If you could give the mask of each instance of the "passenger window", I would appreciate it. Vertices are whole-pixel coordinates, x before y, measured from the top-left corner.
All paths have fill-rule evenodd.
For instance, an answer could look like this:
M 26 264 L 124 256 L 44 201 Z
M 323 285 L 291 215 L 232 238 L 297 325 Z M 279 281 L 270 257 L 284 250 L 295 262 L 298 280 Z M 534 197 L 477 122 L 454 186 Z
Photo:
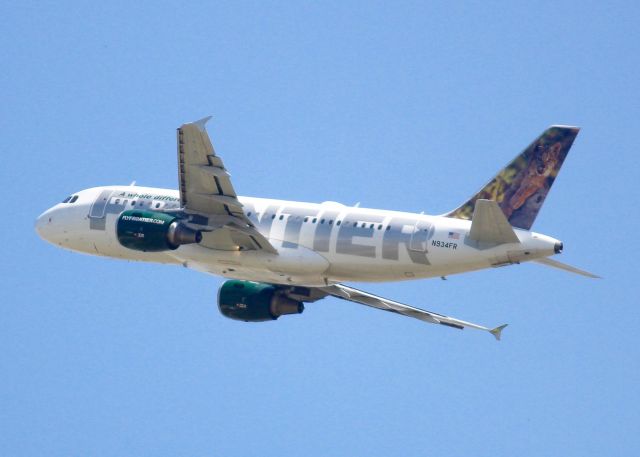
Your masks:
M 391 227 L 390 225 L 386 227 L 386 231 L 388 231 L 392 228 Z
M 381 230 L 382 226 L 382 224 L 378 225 L 378 230 Z
M 280 215 L 279 220 L 283 220 L 284 216 L 285 215 Z
M 131 203 L 132 206 L 135 206 L 136 202 L 134 199 Z
M 315 218 L 311 221 L 314 223 L 318 222 L 317 221 L 317 218 Z
M 374 224 L 370 224 L 370 227 L 368 228 L 373 229 L 374 228 Z
M 73 196 L 69 202 L 70 203 L 74 203 L 78 200 L 78 196 L 76 195 L 77 196 Z
M 274 213 L 271 217 L 271 219 L 275 219 L 275 215 L 276 216 Z
M 341 221 L 337 221 L 336 224 L 338 226 L 342 225 L 341 224 Z
M 361 226 L 363 228 L 367 227 L 366 226 L 366 223 L 363 222 Z
M 333 224 L 333 220 L 329 220 L 329 225 L 332 225 Z
M 325 220 L 326 219 L 321 219 L 321 224 L 324 224 Z
M 115 204 L 119 204 L 120 200 L 121 199 L 116 199 L 115 202 Z
M 250 217 L 252 213 L 253 212 L 248 212 L 247 215 L 247 217 Z
M 353 227 L 357 227 L 357 222 L 354 222 L 353 225 Z
M 159 208 L 160 207 L 160 203 L 156 203 L 155 208 Z
M 304 220 L 305 223 L 308 222 L 308 217 L 305 217 Z

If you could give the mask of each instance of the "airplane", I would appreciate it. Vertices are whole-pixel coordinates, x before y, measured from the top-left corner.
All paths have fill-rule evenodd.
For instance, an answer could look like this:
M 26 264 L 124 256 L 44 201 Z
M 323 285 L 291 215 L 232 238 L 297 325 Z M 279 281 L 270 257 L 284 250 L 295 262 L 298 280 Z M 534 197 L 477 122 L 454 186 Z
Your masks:
M 82 253 L 128 260 L 180 265 L 194 270 L 227 278 L 218 291 L 218 308 L 228 318 L 249 322 L 276 320 L 283 315 L 303 313 L 304 305 L 327 297 L 333 297 L 456 329 L 472 328 L 489 332 L 499 341 L 504 325 L 491 328 L 411 306 L 351 287 L 344 282 L 387 282 L 439 277 L 530 261 L 593 278 L 598 276 L 550 258 L 564 249 L 561 241 L 530 229 L 579 131 L 578 127 L 554 125 L 547 129 L 471 198 L 452 211 L 438 216 L 347 206 L 336 202 L 310 203 L 238 196 L 220 156 L 215 152 L 205 126 L 209 117 L 177 128 L 178 190 L 144 187 L 134 185 L 96 187 L 76 192 L 43 213 L 36 219 L 35 228 L 40 237 L 57 246 Z

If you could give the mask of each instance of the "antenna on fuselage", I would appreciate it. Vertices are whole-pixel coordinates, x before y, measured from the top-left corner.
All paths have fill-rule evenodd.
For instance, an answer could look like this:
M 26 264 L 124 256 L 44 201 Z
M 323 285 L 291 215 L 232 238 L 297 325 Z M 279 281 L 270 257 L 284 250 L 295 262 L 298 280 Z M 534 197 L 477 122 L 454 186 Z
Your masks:
M 135 187 L 136 183 L 135 179 L 134 181 L 131 182 L 129 186 L 130 187 Z

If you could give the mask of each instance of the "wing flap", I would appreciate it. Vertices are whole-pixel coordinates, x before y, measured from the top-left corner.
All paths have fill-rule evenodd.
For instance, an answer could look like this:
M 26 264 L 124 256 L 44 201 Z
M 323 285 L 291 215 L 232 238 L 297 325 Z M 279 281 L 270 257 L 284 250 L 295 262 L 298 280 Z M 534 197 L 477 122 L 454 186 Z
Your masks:
M 230 175 L 225 169 L 218 166 L 213 166 L 205 165 L 195 164 L 190 166 L 195 168 L 199 171 L 213 178 L 217 177 L 220 178 L 228 178 Z M 208 156 L 211 157 L 213 156 Z
M 193 194 L 193 197 L 207 201 L 211 201 L 216 202 L 222 205 L 227 205 L 225 206 L 236 208 L 240 210 L 243 206 L 241 202 L 236 198 L 225 195 L 222 195 L 214 193 L 206 193 L 198 192 Z
M 241 225 L 233 222 L 226 225 L 225 228 L 236 232 L 241 233 L 249 237 L 254 244 L 260 249 L 273 254 L 277 254 L 278 252 L 266 238 L 253 227 L 249 226 Z

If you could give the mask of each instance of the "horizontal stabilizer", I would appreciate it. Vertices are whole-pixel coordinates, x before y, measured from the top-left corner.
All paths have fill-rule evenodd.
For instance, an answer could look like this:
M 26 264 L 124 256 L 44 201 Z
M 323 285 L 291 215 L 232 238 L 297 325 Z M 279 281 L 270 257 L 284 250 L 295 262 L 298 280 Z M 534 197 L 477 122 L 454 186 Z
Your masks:
M 559 269 L 581 275 L 587 277 L 596 279 L 600 279 L 601 277 L 586 271 L 577 268 L 567 264 L 548 258 L 540 258 L 532 261 L 550 267 Z
M 482 242 L 501 244 L 510 243 L 519 243 L 519 239 L 499 206 L 495 201 L 481 199 L 476 201 L 469 236 L 470 239 Z

